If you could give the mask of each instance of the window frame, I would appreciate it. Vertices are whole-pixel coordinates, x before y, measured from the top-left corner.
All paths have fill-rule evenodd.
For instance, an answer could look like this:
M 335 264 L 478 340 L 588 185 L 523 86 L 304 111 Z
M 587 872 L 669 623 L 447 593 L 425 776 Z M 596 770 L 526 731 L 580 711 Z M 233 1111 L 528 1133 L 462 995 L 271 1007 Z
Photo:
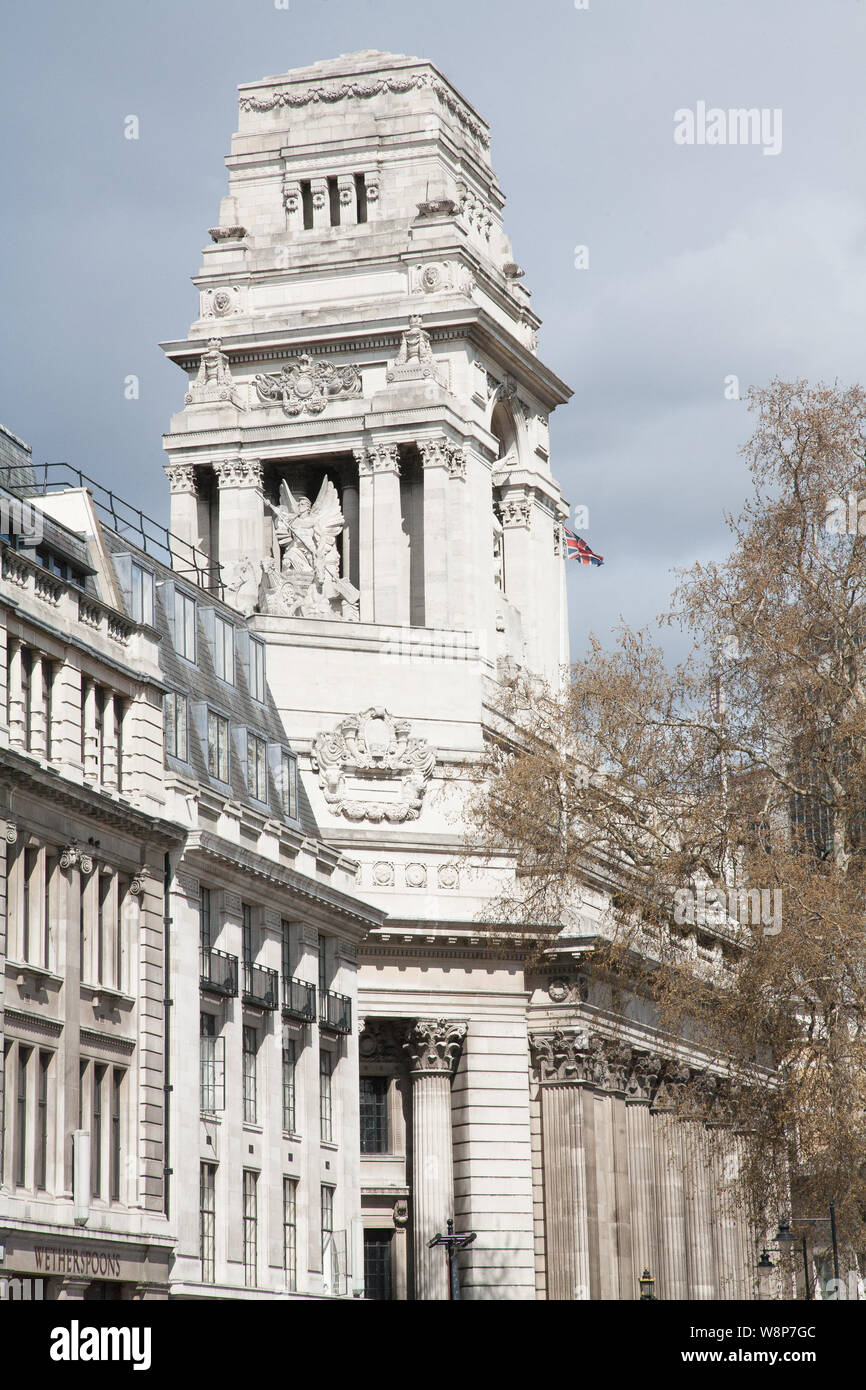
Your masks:
M 153 571 L 136 560 L 132 560 L 130 572 L 130 612 L 133 620 L 140 624 L 153 627 L 155 610 L 155 577 Z M 148 581 L 147 586 L 143 581 Z
M 189 701 L 186 692 L 172 690 L 165 693 L 163 701 L 165 747 L 166 756 L 184 763 L 189 763 Z M 182 730 L 182 740 L 177 736 Z
M 250 635 L 249 642 L 249 690 L 251 698 L 262 705 L 266 704 L 267 698 L 267 644 L 259 638 Z
M 216 780 L 229 786 L 231 773 L 230 750 L 231 726 L 228 717 L 208 706 L 207 711 L 207 760 L 208 774 Z M 216 736 L 212 735 L 212 726 Z M 220 738 L 224 733 L 224 741 Z M 224 753 L 224 761 L 220 756 Z M 211 757 L 215 750 L 215 757 Z
M 247 729 L 247 787 L 249 796 L 263 805 L 269 805 L 268 784 L 268 740 L 254 731 Z
M 213 645 L 214 671 L 217 678 L 233 688 L 235 684 L 235 625 L 224 615 L 214 612 Z
M 198 604 L 195 598 L 186 594 L 182 589 L 175 589 L 175 650 L 178 656 L 192 665 L 197 665 L 198 627 Z M 188 653 L 191 637 L 192 655 Z

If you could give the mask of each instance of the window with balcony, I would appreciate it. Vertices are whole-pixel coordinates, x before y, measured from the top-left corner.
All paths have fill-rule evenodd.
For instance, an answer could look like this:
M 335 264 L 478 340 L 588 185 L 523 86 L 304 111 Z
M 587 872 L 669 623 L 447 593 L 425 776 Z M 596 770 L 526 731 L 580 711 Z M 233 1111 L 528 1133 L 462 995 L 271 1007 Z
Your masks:
M 297 1050 L 296 1041 L 284 1024 L 282 1042 L 282 1125 L 284 1132 L 291 1134 L 296 1133 L 296 1072 Z

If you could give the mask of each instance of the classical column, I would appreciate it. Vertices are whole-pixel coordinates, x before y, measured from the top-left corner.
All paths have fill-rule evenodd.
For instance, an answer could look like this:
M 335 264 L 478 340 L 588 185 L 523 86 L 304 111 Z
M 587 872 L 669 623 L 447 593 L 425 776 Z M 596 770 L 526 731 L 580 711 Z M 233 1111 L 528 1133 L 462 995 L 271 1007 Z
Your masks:
M 338 186 L 340 210 L 340 226 L 357 225 L 357 200 L 355 178 L 354 174 L 338 175 Z
M 716 1079 L 710 1074 L 705 1073 L 692 1081 L 689 1098 L 689 1119 L 683 1124 L 683 1142 L 686 1160 L 685 1169 L 686 1182 L 685 1199 L 689 1294 L 690 1300 L 710 1300 L 716 1297 L 711 1178 L 711 1163 L 705 1121 L 707 1106 L 715 1091 Z
M 398 446 L 390 444 L 375 444 L 357 454 L 360 476 L 360 521 L 361 543 L 360 568 L 361 620 L 392 625 L 409 625 L 409 557 L 408 538 L 403 530 L 400 490 L 400 467 Z
M 448 1219 L 454 1216 L 454 1194 L 451 1119 L 451 1079 L 467 1027 L 466 1023 L 435 1019 L 417 1021 L 412 1027 L 405 1047 L 409 1056 L 412 1086 L 413 1140 L 412 1182 L 415 1300 L 445 1300 L 449 1299 L 448 1268 L 443 1246 L 428 1248 L 428 1242 L 437 1234 L 445 1232 Z
M 712 1174 L 716 1263 L 719 1299 L 734 1300 L 741 1297 L 740 1254 L 738 1235 L 738 1205 L 737 1197 L 738 1159 L 732 1127 L 724 1118 L 716 1117 L 710 1135 L 710 1146 L 712 1154 Z
M 46 668 L 42 657 L 34 651 L 32 657 L 30 685 L 30 751 L 39 758 L 45 758 L 47 745 L 46 706 Z
M 586 1143 L 584 1131 L 582 1085 L 587 1079 L 585 1054 L 590 1040 L 584 1030 L 566 1032 L 557 1030 L 550 1034 L 531 1034 L 529 1040 L 540 1084 L 542 1117 L 542 1147 L 547 1294 L 549 1300 L 588 1300 L 590 1296 L 590 1254 Z
M 226 572 L 229 567 L 242 560 L 259 561 L 266 552 L 265 537 L 265 514 L 261 463 L 256 460 L 238 458 L 233 460 L 214 462 L 213 469 L 219 489 L 219 562 L 222 568 L 223 582 L 229 577 Z
M 430 440 L 418 440 L 418 448 L 422 459 L 423 477 L 424 579 L 425 626 L 433 628 L 448 628 L 449 622 L 448 567 L 449 563 L 448 501 L 450 442 L 440 436 Z
M 9 638 L 9 665 L 8 690 L 10 743 L 13 747 L 24 748 L 26 740 L 26 727 L 23 670 L 23 654 L 21 642 L 16 639 Z
M 99 738 L 97 726 L 97 692 L 95 683 L 90 679 L 82 677 L 82 700 L 84 739 L 84 776 L 86 781 L 98 783 L 100 774 L 99 761 Z
M 656 1229 L 656 1192 L 653 1147 L 653 1121 L 650 1107 L 661 1069 L 661 1059 L 653 1054 L 636 1053 L 634 1057 L 626 1091 L 626 1110 L 633 1261 L 633 1271 L 636 1281 L 646 1267 L 658 1278 L 659 1259 Z M 632 1296 L 637 1298 L 639 1294 L 636 1282 Z
M 103 760 L 102 783 L 105 791 L 118 791 L 118 725 L 115 698 L 112 694 L 106 692 L 103 714 Z
M 316 178 L 311 180 L 311 193 L 313 213 L 313 224 L 315 228 L 330 227 L 331 223 L 330 210 L 330 201 L 328 183 L 326 178 Z
M 343 548 L 342 558 L 343 564 L 343 576 L 359 589 L 359 525 L 360 509 L 359 484 L 351 481 L 343 484 L 341 502 L 345 525 L 342 538 Z
M 688 1299 L 684 1190 L 684 1156 L 682 1146 L 681 1123 L 677 1115 L 683 1086 L 687 1083 L 690 1075 L 688 1068 L 673 1066 L 668 1070 L 653 1103 L 653 1137 L 658 1219 L 659 1270 L 659 1296 L 667 1301 Z
M 182 570 L 189 565 L 191 557 L 187 548 L 196 548 L 202 535 L 200 528 L 199 502 L 195 467 L 185 463 L 171 463 L 163 466 L 169 482 L 171 498 L 170 503 L 170 531 L 182 543 L 173 554 L 173 563 Z

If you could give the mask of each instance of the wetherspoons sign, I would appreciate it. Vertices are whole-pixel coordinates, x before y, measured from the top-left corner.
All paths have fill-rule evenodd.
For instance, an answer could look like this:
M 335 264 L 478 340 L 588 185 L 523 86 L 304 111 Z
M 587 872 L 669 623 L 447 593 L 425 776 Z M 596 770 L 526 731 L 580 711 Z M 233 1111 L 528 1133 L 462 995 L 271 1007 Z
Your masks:
M 121 1267 L 119 1257 L 96 1250 L 81 1249 L 71 1250 L 57 1247 L 35 1246 L 33 1252 L 36 1271 L 46 1274 L 78 1275 L 82 1277 L 121 1278 Z

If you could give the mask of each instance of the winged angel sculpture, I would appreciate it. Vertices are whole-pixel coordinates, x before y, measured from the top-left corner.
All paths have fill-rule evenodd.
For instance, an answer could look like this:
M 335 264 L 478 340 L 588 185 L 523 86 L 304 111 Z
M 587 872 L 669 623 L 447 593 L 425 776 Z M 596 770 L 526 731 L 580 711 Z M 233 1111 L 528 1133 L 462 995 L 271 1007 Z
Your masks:
M 281 483 L 279 505 L 268 504 L 274 518 L 274 556 L 264 562 L 265 585 L 265 610 L 272 615 L 358 620 L 359 591 L 340 574 L 341 562 L 336 542 L 345 525 L 336 486 L 326 477 L 313 504 L 305 497 L 295 498 L 285 480 Z

